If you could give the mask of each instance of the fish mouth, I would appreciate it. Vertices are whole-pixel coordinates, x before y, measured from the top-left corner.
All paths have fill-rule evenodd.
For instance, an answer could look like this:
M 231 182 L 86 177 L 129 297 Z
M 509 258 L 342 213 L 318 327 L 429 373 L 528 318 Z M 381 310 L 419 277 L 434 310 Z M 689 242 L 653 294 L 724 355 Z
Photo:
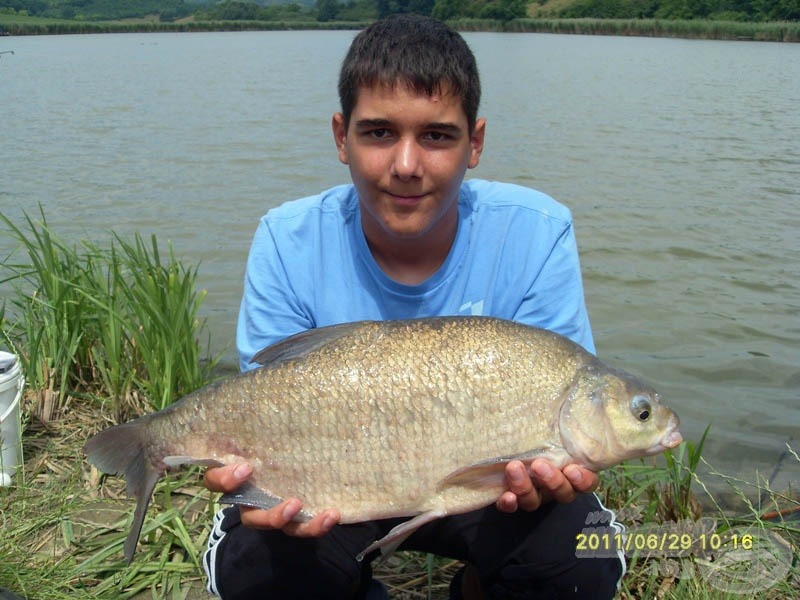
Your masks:
M 682 434 L 675 428 L 667 433 L 661 440 L 649 449 L 647 453 L 650 454 L 657 454 L 669 449 L 675 448 L 683 442 Z
M 683 440 L 681 433 L 676 429 L 667 434 L 661 441 L 661 445 L 665 448 L 674 448 L 681 444 Z

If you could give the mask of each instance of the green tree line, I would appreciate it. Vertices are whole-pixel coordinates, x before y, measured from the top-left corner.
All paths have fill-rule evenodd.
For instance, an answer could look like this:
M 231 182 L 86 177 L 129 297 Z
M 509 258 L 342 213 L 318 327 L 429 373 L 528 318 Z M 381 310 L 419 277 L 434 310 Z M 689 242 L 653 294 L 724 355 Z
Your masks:
M 531 7 L 544 4 L 548 17 L 555 18 L 641 19 L 755 21 L 800 21 L 800 0 L 575 0 L 550 7 L 547 0 L 299 0 L 276 1 L 272 0 L 226 0 L 219 2 L 200 0 L 0 0 L 0 12 L 49 18 L 85 21 L 105 21 L 155 16 L 163 23 L 194 16 L 195 20 L 257 21 L 317 20 L 321 22 L 344 21 L 367 21 L 396 13 L 414 13 L 430 15 L 444 20 L 477 19 L 508 21 L 525 17 Z
M 800 21 L 800 0 L 577 0 L 557 15 L 562 18 L 615 18 L 619 19 L 640 18 L 651 18 L 671 20 L 688 20 L 699 19 L 741 21 Z
M 150 15 L 158 15 L 162 21 L 170 21 L 189 16 L 196 10 L 197 5 L 179 0 L 0 0 L 0 12 L 34 16 L 55 19 L 70 19 L 91 21 L 104 20 L 113 20 L 144 17 Z

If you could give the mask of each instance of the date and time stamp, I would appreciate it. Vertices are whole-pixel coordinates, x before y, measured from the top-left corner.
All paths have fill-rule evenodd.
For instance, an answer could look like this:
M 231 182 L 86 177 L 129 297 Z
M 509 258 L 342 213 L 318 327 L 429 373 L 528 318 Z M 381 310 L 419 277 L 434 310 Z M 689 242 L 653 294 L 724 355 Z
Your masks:
M 661 575 L 680 578 L 698 576 L 704 578 L 709 585 L 724 592 L 750 594 L 768 589 L 789 577 L 792 569 L 794 551 L 789 543 L 779 534 L 764 528 L 750 526 L 718 527 L 714 520 L 706 518 L 695 521 L 682 521 L 659 524 L 644 524 L 623 528 L 601 515 L 588 515 L 587 524 L 575 537 L 575 555 L 581 558 L 622 557 L 637 561 Z
M 611 527 L 595 527 L 576 535 L 576 557 L 605 557 L 618 555 L 622 551 L 628 558 L 636 556 L 642 558 L 667 557 L 706 556 L 726 551 L 751 551 L 758 546 L 759 539 L 750 531 L 733 529 L 723 533 L 704 533 L 678 532 L 665 527 L 653 528 L 637 528 L 621 533 Z

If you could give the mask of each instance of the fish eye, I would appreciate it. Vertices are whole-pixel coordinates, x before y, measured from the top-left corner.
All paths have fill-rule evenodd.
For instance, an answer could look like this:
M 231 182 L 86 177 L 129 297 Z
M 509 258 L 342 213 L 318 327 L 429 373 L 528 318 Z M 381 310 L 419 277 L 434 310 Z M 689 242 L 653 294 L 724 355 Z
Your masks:
M 651 415 L 652 409 L 651 405 L 647 397 L 638 395 L 631 400 L 631 411 L 633 415 L 641 421 L 647 421 Z

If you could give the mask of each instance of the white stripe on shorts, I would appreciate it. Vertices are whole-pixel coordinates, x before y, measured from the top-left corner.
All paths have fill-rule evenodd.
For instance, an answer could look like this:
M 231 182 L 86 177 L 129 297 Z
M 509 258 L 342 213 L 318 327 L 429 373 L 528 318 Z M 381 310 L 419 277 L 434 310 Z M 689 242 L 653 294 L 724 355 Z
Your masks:
M 610 518 L 607 526 L 614 528 L 615 532 L 623 537 L 625 536 L 626 528 L 624 524 L 616 520 L 616 512 L 604 506 L 598 495 L 594 494 L 601 509 L 610 513 Z M 621 547 L 617 549 L 617 555 L 621 565 L 621 575 L 617 582 L 617 589 L 619 589 L 622 579 L 625 575 L 627 570 L 625 555 Z
M 216 579 L 216 558 L 218 546 L 220 542 L 226 534 L 221 527 L 224 516 L 223 511 L 221 508 L 214 516 L 212 529 L 209 536 L 207 548 L 203 558 L 203 565 L 208 579 L 207 586 L 208 592 L 216 596 L 220 596 Z

